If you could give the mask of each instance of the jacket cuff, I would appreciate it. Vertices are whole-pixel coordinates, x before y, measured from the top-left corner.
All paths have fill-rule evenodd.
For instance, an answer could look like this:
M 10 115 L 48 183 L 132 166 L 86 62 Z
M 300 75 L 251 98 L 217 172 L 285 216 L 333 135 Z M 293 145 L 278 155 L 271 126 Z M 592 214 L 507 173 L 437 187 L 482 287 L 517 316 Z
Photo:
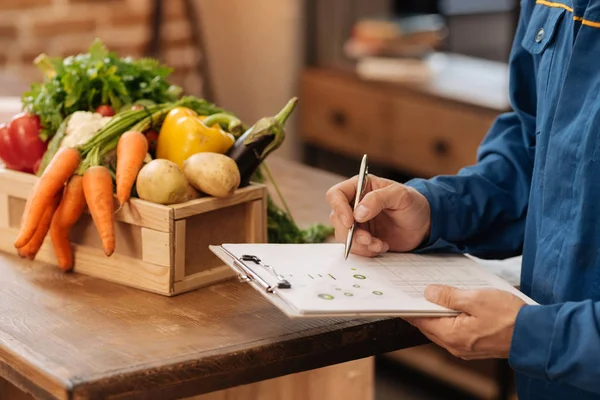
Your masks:
M 514 370 L 529 376 L 541 379 L 548 380 L 548 362 L 551 350 L 554 333 L 554 328 L 556 320 L 562 306 L 562 303 L 548 306 L 528 305 L 522 307 L 517 316 L 509 356 L 509 363 Z
M 430 214 L 431 224 L 429 237 L 425 239 L 422 244 L 413 251 L 416 252 L 430 252 L 434 251 L 451 252 L 461 252 L 456 246 L 444 240 L 443 237 L 447 235 L 448 229 L 446 223 L 448 220 L 448 216 L 455 214 L 455 208 L 448 196 L 441 193 L 434 183 L 429 180 L 419 178 L 415 178 L 403 184 L 415 189 L 425 197 L 429 203 L 430 207 Z
M 431 225 L 429 238 L 426 238 L 419 248 L 425 248 L 434 245 L 441 237 L 442 226 L 442 221 L 439 215 L 441 210 L 445 209 L 441 196 L 435 195 L 435 191 L 431 190 L 430 184 L 427 180 L 421 179 L 414 179 L 405 183 L 405 185 L 413 188 L 422 194 L 429 202 L 431 213 Z

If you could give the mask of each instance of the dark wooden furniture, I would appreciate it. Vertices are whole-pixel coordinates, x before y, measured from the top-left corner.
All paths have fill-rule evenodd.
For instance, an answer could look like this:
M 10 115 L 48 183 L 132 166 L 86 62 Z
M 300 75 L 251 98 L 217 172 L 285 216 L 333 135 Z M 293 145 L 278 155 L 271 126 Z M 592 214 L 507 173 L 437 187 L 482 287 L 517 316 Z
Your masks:
M 324 68 L 308 68 L 303 72 L 300 83 L 300 133 L 303 141 L 312 147 L 355 159 L 365 153 L 369 155 L 370 162 L 412 175 L 428 177 L 443 174 L 454 174 L 461 168 L 475 162 L 477 148 L 497 115 L 509 109 L 506 71 L 501 64 L 455 56 L 448 59 L 445 67 L 430 81 L 418 84 L 381 82 L 361 79 L 356 73 Z M 310 153 L 306 160 L 311 161 Z
M 16 396 L 15 386 L 41 399 L 157 399 L 164 400 L 188 397 L 261 381 L 264 398 L 287 399 L 295 392 L 308 393 L 310 385 L 322 384 L 320 391 L 329 398 L 372 399 L 372 388 L 364 385 L 358 389 L 324 373 L 315 370 L 314 381 L 302 377 L 295 386 L 290 384 L 293 374 L 425 343 L 425 339 L 411 326 L 398 319 L 349 320 L 331 319 L 296 321 L 289 319 L 244 283 L 229 281 L 170 299 L 76 274 L 65 275 L 50 266 L 0 253 L 0 396 Z M 328 221 L 329 209 L 324 197 L 325 192 L 339 177 L 273 158 L 270 165 L 297 220 L 303 224 Z M 260 397 L 257 389 L 229 397 L 211 393 L 205 399 L 243 398 L 251 399 Z M 266 379 L 288 376 L 287 386 L 282 386 L 275 381 L 265 389 Z

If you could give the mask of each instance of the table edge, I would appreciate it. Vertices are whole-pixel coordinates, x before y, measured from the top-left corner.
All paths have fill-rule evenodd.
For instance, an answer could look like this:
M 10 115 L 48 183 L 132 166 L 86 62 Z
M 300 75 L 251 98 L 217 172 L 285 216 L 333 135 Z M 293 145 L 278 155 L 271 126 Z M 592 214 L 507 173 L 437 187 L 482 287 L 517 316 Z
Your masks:
M 52 367 L 53 371 L 61 371 L 64 376 L 53 374 L 29 361 L 20 356 L 24 353 L 33 354 L 38 360 L 40 356 L 29 348 L 23 345 L 6 333 L 0 331 L 0 376 L 19 388 L 24 391 L 30 393 L 40 399 L 67 399 L 72 388 L 69 380 L 61 367 L 54 364 Z M 39 378 L 33 381 L 31 376 L 38 376 Z M 20 347 L 18 352 L 15 351 L 15 347 Z
M 120 400 L 141 398 L 167 400 L 197 395 L 313 369 L 319 368 L 424 344 L 429 342 L 417 329 L 401 319 L 386 319 L 345 321 L 336 323 L 340 329 L 312 335 L 309 333 L 323 328 L 318 327 L 289 334 L 283 337 L 286 339 L 273 344 L 269 338 L 253 342 L 250 348 L 241 349 L 249 344 L 228 347 L 226 355 L 220 355 L 224 349 L 213 349 L 198 353 L 198 357 L 192 360 L 185 356 L 177 357 L 162 365 L 154 366 L 147 364 L 125 369 L 112 371 L 102 376 L 74 377 L 70 379 L 70 394 L 79 399 L 89 399 L 102 398 L 118 395 Z M 270 362 L 252 363 L 258 357 L 271 357 Z M 342 346 L 331 346 L 326 340 L 343 342 Z M 229 366 L 233 362 L 239 362 L 237 367 L 234 371 Z

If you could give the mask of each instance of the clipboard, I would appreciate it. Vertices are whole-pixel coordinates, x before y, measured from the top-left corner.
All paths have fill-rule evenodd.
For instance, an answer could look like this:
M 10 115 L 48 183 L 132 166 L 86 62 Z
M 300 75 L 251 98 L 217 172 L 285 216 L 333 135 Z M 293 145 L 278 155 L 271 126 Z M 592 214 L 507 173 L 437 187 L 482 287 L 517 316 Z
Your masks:
M 246 283 L 258 292 L 280 310 L 290 317 L 297 317 L 301 315 L 294 307 L 290 305 L 277 295 L 277 286 L 271 285 L 258 273 L 241 258 L 235 256 L 221 246 L 210 245 L 209 249 L 236 273 L 240 282 Z
M 291 318 L 356 317 L 428 317 L 454 316 L 460 313 L 428 302 L 422 294 L 426 283 L 438 283 L 444 274 L 464 275 L 463 281 L 457 282 L 461 285 L 484 283 L 486 287 L 506 290 L 522 298 L 526 303 L 537 304 L 505 281 L 485 269 L 467 256 L 454 254 L 450 255 L 389 254 L 373 259 L 352 255 L 345 261 L 343 251 L 343 244 L 324 243 L 320 244 L 225 244 L 218 246 L 209 246 L 210 250 L 237 274 L 241 282 L 248 284 L 270 302 Z M 394 268 L 410 282 L 406 274 L 413 274 L 417 281 L 421 280 L 420 292 L 409 293 L 407 288 L 394 283 L 394 277 L 383 272 Z

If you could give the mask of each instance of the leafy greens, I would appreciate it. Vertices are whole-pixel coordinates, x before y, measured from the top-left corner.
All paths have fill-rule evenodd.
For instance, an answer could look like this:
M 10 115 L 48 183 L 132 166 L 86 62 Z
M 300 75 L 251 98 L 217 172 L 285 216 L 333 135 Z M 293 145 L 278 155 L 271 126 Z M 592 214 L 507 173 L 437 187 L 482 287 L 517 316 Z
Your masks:
M 116 112 L 138 101 L 149 103 L 162 103 L 175 101 L 181 93 L 181 88 L 170 84 L 166 79 L 172 72 L 171 68 L 160 64 L 157 60 L 148 58 L 135 59 L 118 57 L 115 53 L 108 51 L 101 41 L 95 40 L 86 53 L 64 58 L 52 57 L 42 54 L 36 58 L 35 63 L 45 76 L 44 82 L 32 85 L 29 91 L 25 92 L 22 97 L 24 108 L 40 117 L 43 129 L 40 135 L 44 141 L 51 139 L 65 118 L 76 111 L 93 111 L 101 105 L 110 105 Z

